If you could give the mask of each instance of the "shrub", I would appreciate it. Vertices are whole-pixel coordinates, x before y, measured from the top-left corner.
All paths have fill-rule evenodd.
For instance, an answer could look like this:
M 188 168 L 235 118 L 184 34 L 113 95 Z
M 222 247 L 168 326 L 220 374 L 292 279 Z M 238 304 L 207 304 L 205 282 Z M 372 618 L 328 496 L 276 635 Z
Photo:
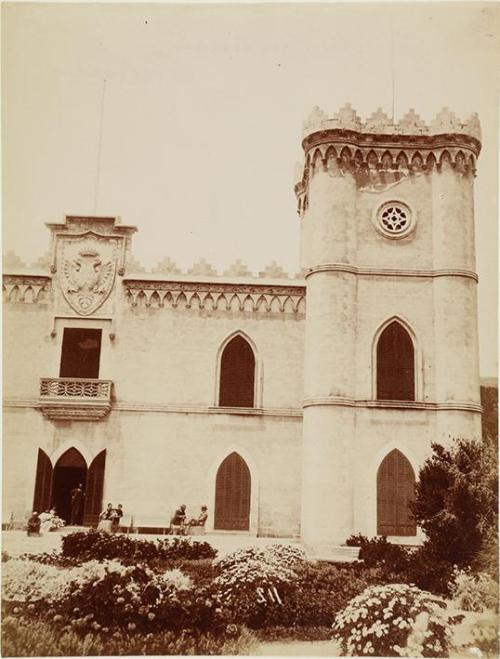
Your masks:
M 491 441 L 479 441 L 457 440 L 449 450 L 438 444 L 432 444 L 433 455 L 426 460 L 419 473 L 415 499 L 411 507 L 415 518 L 424 531 L 428 539 L 426 543 L 434 555 L 451 563 L 461 566 L 470 565 L 482 548 L 492 529 L 497 529 L 498 489 L 497 454 Z
M 347 539 L 346 544 L 360 547 L 359 558 L 366 567 L 376 567 L 381 569 L 385 575 L 384 581 L 388 583 L 395 580 L 409 584 L 414 584 L 423 590 L 427 590 L 436 594 L 449 595 L 449 585 L 453 571 L 453 565 L 436 554 L 429 545 L 414 549 L 391 544 L 384 535 L 370 539 L 360 534 Z
M 82 561 L 95 559 L 99 560 L 117 558 L 128 564 L 135 564 L 139 562 L 148 562 L 156 560 L 167 560 L 184 559 L 191 560 L 207 558 L 214 559 L 217 553 L 208 542 L 193 541 L 189 538 L 167 538 L 155 541 L 143 540 L 137 540 L 123 534 L 110 534 L 105 532 L 90 530 L 90 531 L 70 533 L 62 538 L 62 556 Z
M 452 580 L 450 584 L 450 594 L 455 604 L 458 608 L 466 611 L 481 612 L 487 610 L 498 611 L 498 598 L 499 594 L 498 583 L 493 580 L 488 574 L 483 573 L 473 574 L 469 571 L 455 569 Z
M 282 545 L 242 548 L 215 561 L 215 565 L 220 571 L 220 575 L 214 580 L 214 584 L 219 590 L 226 611 L 230 611 L 236 621 L 254 626 L 264 625 L 263 614 L 276 604 L 280 606 L 281 596 L 278 591 L 287 596 L 295 588 L 296 570 L 305 563 L 305 553 L 301 548 Z
M 447 656 L 451 631 L 444 600 L 412 586 L 398 584 L 371 587 L 350 601 L 345 610 L 338 614 L 333 625 L 335 639 L 341 643 L 343 653 L 352 656 L 413 656 L 436 657 Z
M 260 606 L 257 614 L 247 623 L 252 627 L 268 627 L 272 625 L 287 625 L 291 627 L 330 626 L 335 615 L 345 607 L 350 600 L 371 585 L 378 584 L 391 577 L 379 568 L 359 568 L 352 566 L 339 566 L 327 564 L 310 565 L 306 564 L 297 569 L 296 578 L 289 584 L 282 585 L 278 590 L 282 602 L 280 606 L 268 602 L 266 606 Z

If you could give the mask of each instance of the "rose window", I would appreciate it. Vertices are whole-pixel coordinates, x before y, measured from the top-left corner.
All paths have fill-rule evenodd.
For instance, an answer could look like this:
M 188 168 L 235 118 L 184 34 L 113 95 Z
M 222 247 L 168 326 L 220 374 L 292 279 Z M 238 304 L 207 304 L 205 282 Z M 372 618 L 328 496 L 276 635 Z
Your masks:
M 386 237 L 393 238 L 401 238 L 407 235 L 411 230 L 413 226 L 412 218 L 412 214 L 408 206 L 400 202 L 387 202 L 378 209 L 376 220 L 376 229 Z

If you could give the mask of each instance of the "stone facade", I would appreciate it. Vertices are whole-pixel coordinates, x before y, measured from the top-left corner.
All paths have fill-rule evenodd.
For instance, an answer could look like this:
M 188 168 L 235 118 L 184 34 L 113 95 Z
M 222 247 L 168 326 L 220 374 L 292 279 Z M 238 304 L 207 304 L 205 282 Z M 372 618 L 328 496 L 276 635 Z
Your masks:
M 215 512 L 223 494 L 221 466 L 234 452 L 245 462 L 250 477 L 247 531 L 262 535 L 301 536 L 306 545 L 316 547 L 342 543 L 350 533 L 377 534 L 379 470 L 384 459 L 396 448 L 416 472 L 436 439 L 480 436 L 480 414 L 473 211 L 473 178 L 480 147 L 478 118 L 461 123 L 446 110 L 428 128 L 412 110 L 396 127 L 380 110 L 364 124 L 348 105 L 330 120 L 317 108 L 306 123 L 303 144 L 306 160 L 296 190 L 302 235 L 303 278 L 290 279 L 275 262 L 254 278 L 239 260 L 220 276 L 202 259 L 185 274 L 168 258 L 147 274 L 130 252 L 135 227 L 121 225 L 115 218 L 67 217 L 64 223 L 47 225 L 52 234 L 52 252 L 31 270 L 11 255 L 4 269 L 4 479 L 3 518 L 21 520 L 34 506 L 52 503 L 62 475 L 57 463 L 75 447 L 86 467 L 88 524 L 104 501 L 121 502 L 137 527 L 165 527 L 175 507 L 183 501 L 193 516 L 203 503 L 209 507 L 208 529 L 221 528 Z M 384 330 L 395 321 L 411 339 L 414 398 L 387 400 L 377 395 L 377 347 Z M 253 406 L 227 408 L 219 405 L 222 356 L 233 338 L 240 336 L 250 345 L 254 360 Z M 100 330 L 98 374 L 94 377 L 61 377 L 65 330 Z M 97 475 L 96 461 L 105 455 L 105 465 Z

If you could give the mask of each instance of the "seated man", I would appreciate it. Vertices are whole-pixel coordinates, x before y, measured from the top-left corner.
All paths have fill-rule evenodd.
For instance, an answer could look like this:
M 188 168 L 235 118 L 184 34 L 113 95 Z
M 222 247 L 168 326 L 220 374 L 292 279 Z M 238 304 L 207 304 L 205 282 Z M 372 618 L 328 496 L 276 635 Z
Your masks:
M 175 512 L 173 516 L 170 521 L 170 526 L 172 534 L 173 533 L 177 532 L 177 534 L 184 534 L 185 529 L 184 529 L 186 517 L 186 507 L 183 503 Z
M 37 512 L 34 511 L 28 520 L 26 527 L 28 536 L 40 536 L 40 530 L 41 522 Z
M 205 505 L 201 506 L 201 512 L 197 519 L 192 518 L 189 522 L 189 526 L 197 526 L 204 527 L 208 516 L 207 507 L 208 506 Z

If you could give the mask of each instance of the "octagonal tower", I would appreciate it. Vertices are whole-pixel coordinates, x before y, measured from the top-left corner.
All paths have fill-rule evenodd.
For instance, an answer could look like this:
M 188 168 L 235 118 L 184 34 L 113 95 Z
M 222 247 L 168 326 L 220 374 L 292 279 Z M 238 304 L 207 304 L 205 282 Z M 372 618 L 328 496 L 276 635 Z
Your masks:
M 446 108 L 427 126 L 412 109 L 397 125 L 379 109 L 364 124 L 348 104 L 331 119 L 316 107 L 304 127 L 302 146 L 306 157 L 301 179 L 295 186 L 301 227 L 301 258 L 307 282 L 303 436 L 302 539 L 310 548 L 342 544 L 351 533 L 382 534 L 418 542 L 418 532 L 407 513 L 418 468 L 430 452 L 431 441 L 446 442 L 451 437 L 480 437 L 480 415 L 474 227 L 473 184 L 480 147 L 480 127 L 476 114 L 463 124 Z

